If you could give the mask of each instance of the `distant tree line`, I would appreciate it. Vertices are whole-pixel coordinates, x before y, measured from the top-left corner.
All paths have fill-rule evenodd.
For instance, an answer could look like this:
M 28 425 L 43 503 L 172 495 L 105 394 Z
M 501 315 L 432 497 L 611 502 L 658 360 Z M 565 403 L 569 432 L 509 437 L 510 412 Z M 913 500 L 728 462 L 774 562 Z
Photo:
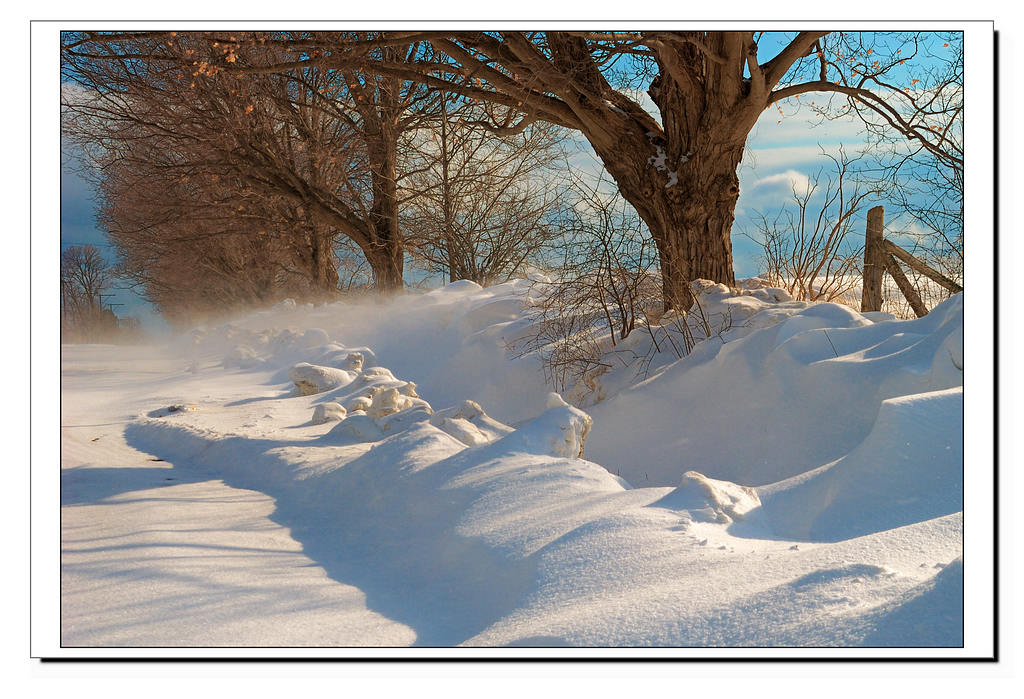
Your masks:
M 129 341 L 139 337 L 140 328 L 138 319 L 134 317 L 119 318 L 103 301 L 104 292 L 112 285 L 112 271 L 110 265 L 105 261 L 99 249 L 93 245 L 69 246 L 62 251 L 60 273 L 61 340 L 66 343 L 75 342 L 96 342 Z
M 482 124 L 487 114 L 464 98 L 433 92 L 420 82 L 372 75 L 359 71 L 288 65 L 276 72 L 235 74 L 217 70 L 216 63 L 228 57 L 216 42 L 185 34 L 167 40 L 145 37 L 97 47 L 99 54 L 66 51 L 63 120 L 66 137 L 83 154 L 100 196 L 99 220 L 118 256 L 117 274 L 133 283 L 170 321 L 185 323 L 234 308 L 269 304 L 289 296 L 306 302 L 332 299 L 341 289 L 392 292 L 403 288 L 407 256 L 428 272 L 487 284 L 507 280 L 538 256 L 542 243 L 554 236 L 548 220 L 556 198 L 542 177 L 558 159 L 560 145 L 552 129 L 532 128 L 510 135 L 495 135 Z M 262 64 L 287 61 L 290 51 L 253 34 L 245 46 L 231 49 L 230 60 Z M 391 61 L 418 55 L 418 44 L 382 48 Z M 158 46 L 171 53 L 157 58 Z

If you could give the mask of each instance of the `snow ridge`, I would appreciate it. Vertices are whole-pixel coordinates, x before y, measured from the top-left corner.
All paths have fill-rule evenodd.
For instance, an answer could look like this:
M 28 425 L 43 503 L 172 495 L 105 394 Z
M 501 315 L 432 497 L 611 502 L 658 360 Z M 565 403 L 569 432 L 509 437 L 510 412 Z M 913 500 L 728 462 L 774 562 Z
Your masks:
M 616 390 L 621 375 L 603 376 L 608 397 L 585 411 L 540 388 L 530 363 L 508 370 L 507 339 L 525 328 L 521 300 L 534 285 L 511 283 L 498 288 L 456 283 L 386 313 L 392 335 L 420 343 L 369 348 L 380 332 L 330 324 L 332 316 L 371 322 L 360 309 L 302 309 L 290 306 L 190 336 L 190 347 L 201 376 L 227 372 L 251 379 L 263 394 L 236 401 L 187 401 L 194 411 L 145 411 L 124 430 L 129 444 L 187 471 L 206 473 L 237 487 L 267 492 L 278 503 L 274 515 L 334 580 L 360 588 L 372 609 L 415 630 L 418 645 L 783 645 L 811 641 L 821 645 L 956 643 L 955 631 L 938 608 L 962 582 L 961 563 L 938 579 L 935 572 L 962 554 L 962 443 L 956 439 L 962 414 L 962 297 L 955 297 L 919 321 L 875 321 L 842 306 L 793 302 L 759 286 L 740 293 L 708 283 L 700 288 L 706 311 L 734 321 L 681 360 L 660 364 L 642 383 Z M 305 330 L 259 329 L 281 316 L 318 324 Z M 907 620 L 911 613 L 935 619 L 926 640 Z M 484 412 L 489 406 L 522 417 L 512 426 Z M 357 338 L 351 347 L 335 339 L 348 328 Z M 202 368 L 202 359 L 220 352 L 219 366 Z M 487 374 L 483 392 L 474 378 Z

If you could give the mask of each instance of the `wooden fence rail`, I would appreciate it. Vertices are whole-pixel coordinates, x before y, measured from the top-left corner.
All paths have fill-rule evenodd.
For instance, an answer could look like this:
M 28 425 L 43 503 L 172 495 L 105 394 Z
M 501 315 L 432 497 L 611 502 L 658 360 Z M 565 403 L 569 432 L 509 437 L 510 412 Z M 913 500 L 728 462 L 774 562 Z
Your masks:
M 963 287 L 926 264 L 896 244 L 884 238 L 884 207 L 876 206 L 868 211 L 865 244 L 862 297 L 861 312 L 882 310 L 882 286 L 884 272 L 888 271 L 917 316 L 922 317 L 928 312 L 920 296 L 904 273 L 897 259 L 951 292 L 956 293 L 963 291 Z

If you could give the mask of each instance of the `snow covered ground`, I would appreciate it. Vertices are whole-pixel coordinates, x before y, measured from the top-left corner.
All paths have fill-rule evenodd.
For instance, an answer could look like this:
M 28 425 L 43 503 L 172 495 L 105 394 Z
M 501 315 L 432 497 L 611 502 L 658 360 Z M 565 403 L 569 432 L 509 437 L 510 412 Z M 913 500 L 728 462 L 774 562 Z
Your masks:
M 166 347 L 65 346 L 62 350 L 61 461 L 61 643 L 68 647 L 266 646 L 707 647 L 961 647 L 964 642 L 963 296 L 957 295 L 920 320 L 898 321 L 837 305 L 796 303 L 755 285 L 738 294 L 714 285 L 699 286 L 704 311 L 728 322 L 681 360 L 666 352 L 642 370 L 627 361 L 587 388 L 566 391 L 576 408 L 545 387 L 537 353 L 513 360 L 509 345 L 531 331 L 523 302 L 540 287 L 522 280 L 486 289 L 463 281 L 421 296 L 316 307 L 288 304 L 180 337 Z M 650 336 L 637 331 L 624 343 L 641 357 Z

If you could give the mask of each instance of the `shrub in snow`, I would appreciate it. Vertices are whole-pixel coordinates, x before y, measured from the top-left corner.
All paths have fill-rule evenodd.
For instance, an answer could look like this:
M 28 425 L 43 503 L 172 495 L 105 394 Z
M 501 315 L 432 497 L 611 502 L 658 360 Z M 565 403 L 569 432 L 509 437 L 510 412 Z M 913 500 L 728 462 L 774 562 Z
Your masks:
M 301 395 L 314 395 L 352 382 L 355 377 L 352 373 L 344 370 L 313 365 L 302 362 L 289 369 L 289 377 L 295 384 Z
M 346 358 L 343 369 L 357 373 L 361 372 L 363 367 L 364 359 L 363 355 L 357 352 L 355 353 L 349 353 Z
M 327 402 L 315 406 L 311 424 L 317 425 L 326 423 L 332 421 L 337 421 L 345 419 L 347 412 L 345 408 L 336 402 Z
M 382 389 L 374 394 L 370 405 L 366 410 L 367 414 L 373 418 L 383 417 L 390 414 L 398 412 L 403 409 L 411 406 L 411 399 L 403 395 L 399 392 L 398 388 L 393 387 Z

